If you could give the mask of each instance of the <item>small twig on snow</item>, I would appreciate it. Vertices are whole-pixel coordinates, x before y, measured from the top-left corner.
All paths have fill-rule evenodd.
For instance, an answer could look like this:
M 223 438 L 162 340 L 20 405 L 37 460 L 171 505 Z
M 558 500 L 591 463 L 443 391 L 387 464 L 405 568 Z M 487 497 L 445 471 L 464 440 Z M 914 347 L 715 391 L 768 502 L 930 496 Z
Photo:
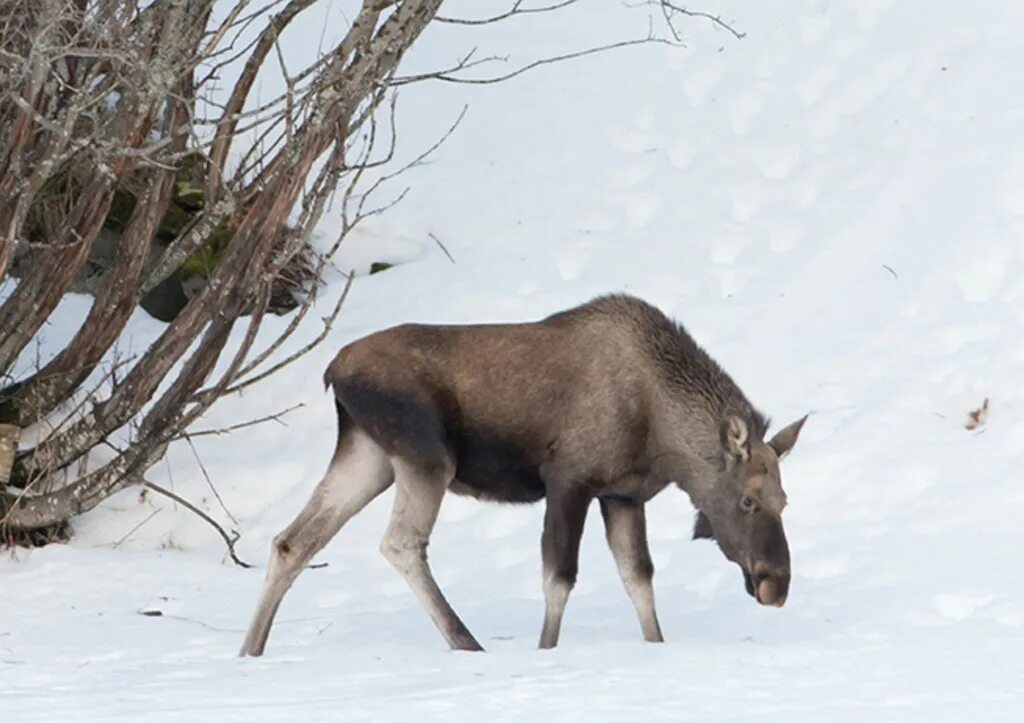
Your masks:
M 184 498 L 160 486 L 148 481 L 143 482 L 145 487 L 177 502 L 203 519 L 215 529 L 225 542 L 232 561 L 237 565 L 244 568 L 250 568 L 254 566 L 239 559 L 235 551 L 234 546 L 238 538 L 237 531 L 232 539 L 221 525 L 208 514 Z
M 455 260 L 445 246 L 436 235 L 432 232 L 428 232 L 428 236 L 435 241 L 435 242 L 453 264 L 456 264 Z
M 156 509 L 149 515 L 147 517 L 137 524 L 122 537 L 112 545 L 112 549 L 116 549 L 128 539 L 133 534 L 161 511 L 160 509 Z

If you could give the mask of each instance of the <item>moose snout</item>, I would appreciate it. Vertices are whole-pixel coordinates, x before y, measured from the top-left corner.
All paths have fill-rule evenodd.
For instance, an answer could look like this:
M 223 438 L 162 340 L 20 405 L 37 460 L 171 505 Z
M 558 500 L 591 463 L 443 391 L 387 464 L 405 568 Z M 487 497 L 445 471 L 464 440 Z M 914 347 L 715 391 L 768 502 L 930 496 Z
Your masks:
M 754 597 L 760 604 L 781 607 L 786 603 L 791 576 L 788 569 L 783 568 L 760 562 L 754 565 L 751 574 L 751 579 Z

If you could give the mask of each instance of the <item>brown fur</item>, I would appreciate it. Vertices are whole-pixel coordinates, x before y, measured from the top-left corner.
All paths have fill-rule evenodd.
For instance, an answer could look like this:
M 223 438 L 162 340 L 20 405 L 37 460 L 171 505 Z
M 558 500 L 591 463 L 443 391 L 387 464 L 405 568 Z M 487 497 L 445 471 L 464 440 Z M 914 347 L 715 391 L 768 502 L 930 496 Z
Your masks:
M 803 419 L 765 443 L 768 420 L 754 408 L 724 370 L 682 328 L 653 307 L 633 297 L 614 294 L 532 323 L 447 326 L 403 325 L 368 336 L 343 348 L 326 371 L 325 382 L 334 389 L 339 414 L 339 451 L 351 429 L 368 436 L 390 461 L 406 469 L 408 494 L 435 502 L 434 479 L 453 492 L 499 502 L 547 502 L 543 547 L 547 608 L 540 646 L 556 645 L 566 599 L 575 581 L 579 541 L 588 505 L 600 499 L 608 538 L 627 589 L 637 607 L 646 640 L 660 640 L 651 587 L 653 568 L 647 547 L 643 505 L 673 481 L 686 491 L 700 512 L 695 537 L 714 537 L 727 557 L 741 566 L 748 590 L 763 603 L 782 604 L 789 586 L 789 557 L 780 519 L 785 500 L 778 473 L 778 459 L 794 444 Z M 424 560 L 411 582 L 453 647 L 479 648 L 437 590 Z M 260 654 L 271 615 L 252 628 L 244 653 Z M 277 542 L 277 555 L 291 540 L 287 530 Z M 424 551 L 429 528 L 416 538 Z M 397 504 L 393 527 L 403 522 Z M 265 597 L 261 610 L 277 603 Z

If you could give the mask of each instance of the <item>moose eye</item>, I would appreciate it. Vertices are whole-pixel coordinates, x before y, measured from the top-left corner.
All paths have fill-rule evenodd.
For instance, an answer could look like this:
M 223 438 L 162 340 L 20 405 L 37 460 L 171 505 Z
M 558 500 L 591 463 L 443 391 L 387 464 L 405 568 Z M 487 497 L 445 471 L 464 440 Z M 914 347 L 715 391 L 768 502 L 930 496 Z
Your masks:
M 756 501 L 750 495 L 744 495 L 741 499 L 740 504 L 742 511 L 749 513 L 754 513 L 758 509 Z

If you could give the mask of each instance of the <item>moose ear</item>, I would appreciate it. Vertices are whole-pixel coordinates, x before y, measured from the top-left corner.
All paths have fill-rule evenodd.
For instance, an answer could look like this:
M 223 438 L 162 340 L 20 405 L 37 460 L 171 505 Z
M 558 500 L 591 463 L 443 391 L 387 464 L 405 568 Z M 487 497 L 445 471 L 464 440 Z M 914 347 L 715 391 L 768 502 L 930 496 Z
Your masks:
M 805 416 L 776 433 L 768 443 L 780 459 L 784 457 L 792 448 L 795 444 L 808 415 Z
M 740 417 L 730 415 L 722 422 L 721 431 L 721 441 L 728 456 L 738 461 L 747 461 L 750 456 L 750 440 L 747 425 Z
M 714 539 L 714 535 L 708 519 L 704 513 L 698 511 L 696 515 L 692 540 L 704 539 Z

